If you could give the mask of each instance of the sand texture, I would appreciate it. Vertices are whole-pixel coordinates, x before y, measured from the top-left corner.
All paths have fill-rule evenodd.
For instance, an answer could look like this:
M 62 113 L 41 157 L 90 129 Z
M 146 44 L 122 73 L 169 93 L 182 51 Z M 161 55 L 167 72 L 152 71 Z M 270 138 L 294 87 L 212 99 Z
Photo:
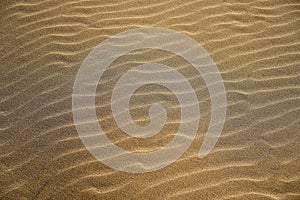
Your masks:
M 2 0 L 0 7 L 0 75 L 0 199 L 189 199 L 300 199 L 300 0 L 170 0 L 165 1 L 151 0 L 128 0 L 124 1 L 92 0 Z M 201 117 L 198 134 L 188 150 L 174 163 L 160 170 L 142 174 L 135 174 L 123 172 L 112 169 L 95 159 L 84 146 L 75 128 L 72 112 L 72 96 L 74 80 L 82 62 L 93 48 L 109 37 L 126 30 L 147 26 L 168 28 L 187 35 L 202 45 L 214 60 L 222 76 L 227 94 L 227 114 L 223 132 L 212 152 L 202 159 L 197 156 L 206 133 L 211 114 L 209 93 L 203 79 L 195 71 L 193 67 L 178 55 L 163 50 L 145 49 L 133 51 L 115 60 L 103 74 L 98 84 L 96 97 L 97 115 L 99 122 L 112 142 L 125 150 L 139 153 L 155 151 L 164 146 L 175 136 L 180 122 L 180 105 L 171 90 L 156 84 L 147 84 L 136 91 L 129 102 L 132 119 L 141 126 L 149 124 L 148 110 L 151 103 L 160 102 L 168 111 L 167 121 L 163 129 L 155 136 L 145 139 L 131 137 L 119 129 L 113 117 L 110 103 L 112 90 L 122 74 L 133 67 L 149 62 L 156 62 L 171 66 L 186 77 L 190 82 L 199 100 Z

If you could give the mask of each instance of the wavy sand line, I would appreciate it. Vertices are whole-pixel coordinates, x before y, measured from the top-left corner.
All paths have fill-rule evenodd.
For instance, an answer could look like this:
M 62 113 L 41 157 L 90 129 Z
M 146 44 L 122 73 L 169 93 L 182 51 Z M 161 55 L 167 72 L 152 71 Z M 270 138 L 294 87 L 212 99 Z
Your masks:
M 7 2 L 1 9 L 1 23 L 3 27 L 1 34 L 1 80 L 1 121 L 0 128 L 1 134 L 0 159 L 1 178 L 0 187 L 3 192 L 0 196 L 4 199 L 32 198 L 43 199 L 69 199 L 74 195 L 79 199 L 164 199 L 168 197 L 178 199 L 288 199 L 296 199 L 300 196 L 299 189 L 299 137 L 297 133 L 299 129 L 299 71 L 297 67 L 299 63 L 299 3 L 294 1 L 259 1 L 244 2 L 182 1 L 154 2 L 150 4 L 146 1 L 107 2 L 87 1 L 70 1 L 66 2 L 48 0 L 39 2 Z M 188 35 L 200 43 L 206 48 L 218 65 L 227 90 L 228 110 L 226 125 L 217 145 L 210 155 L 203 160 L 195 159 L 205 133 L 205 125 L 188 152 L 174 164 L 158 172 L 141 175 L 132 175 L 118 172 L 108 168 L 97 161 L 84 149 L 73 125 L 70 98 L 74 76 L 85 56 L 100 42 L 114 34 L 132 28 L 142 26 L 160 26 L 174 29 Z M 194 90 L 198 93 L 202 93 L 207 89 L 201 85 Z M 99 93 L 96 97 L 104 97 L 110 94 L 104 91 Z M 138 97 L 148 96 L 146 91 L 133 96 Z M 128 138 L 118 139 L 117 143 L 127 143 Z M 96 108 L 105 108 L 109 104 L 103 103 Z M 109 127 L 108 132 L 113 134 L 115 127 Z M 143 116 L 136 116 L 137 121 L 143 121 Z M 111 84 L 109 77 L 102 84 Z M 159 91 L 156 93 L 169 97 L 166 93 Z M 134 105 L 131 109 L 140 109 L 140 105 Z M 173 58 L 163 56 L 160 61 Z M 190 70 L 187 65 L 179 70 Z M 168 124 L 179 122 L 172 119 Z M 196 81 L 195 76 L 188 81 Z M 205 96 L 200 103 L 207 101 Z M 161 138 L 167 140 L 167 135 Z M 110 114 L 103 114 L 109 118 Z

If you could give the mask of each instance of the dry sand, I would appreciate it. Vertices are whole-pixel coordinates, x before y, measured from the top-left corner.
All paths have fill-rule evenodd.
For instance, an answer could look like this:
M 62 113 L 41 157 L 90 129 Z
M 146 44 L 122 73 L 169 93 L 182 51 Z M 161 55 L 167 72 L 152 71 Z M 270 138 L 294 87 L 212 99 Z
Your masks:
M 0 199 L 300 199 L 300 32 L 300 0 L 248 0 L 233 1 L 229 0 L 163 1 L 111 1 L 83 0 L 75 1 L 47 0 L 39 1 L 35 0 L 2 0 L 1 5 L 0 21 L 1 29 L 1 57 L 0 152 Z M 197 155 L 207 129 L 210 115 L 210 102 L 207 89 L 201 77 L 196 77 L 191 66 L 182 59 L 167 52 L 159 52 L 155 50 L 144 50 L 133 52 L 116 60 L 99 82 L 96 101 L 98 118 L 109 138 L 116 144 L 129 151 L 153 151 L 163 146 L 172 139 L 178 126 L 180 111 L 175 97 L 169 90 L 157 85 L 148 85 L 139 89 L 130 101 L 132 106 L 145 105 L 132 110 L 132 117 L 142 125 L 148 124 L 147 112 L 150 103 L 160 101 L 170 110 L 167 123 L 162 131 L 151 139 L 141 139 L 131 138 L 117 128 L 110 111 L 109 100 L 112 88 L 122 73 L 135 65 L 153 60 L 158 60 L 181 71 L 192 83 L 198 96 L 202 117 L 197 137 L 188 150 L 179 160 L 165 168 L 154 172 L 143 174 L 132 174 L 113 170 L 95 159 L 84 147 L 73 124 L 71 95 L 75 76 L 83 60 L 96 45 L 107 38 L 122 31 L 144 26 L 165 27 L 185 34 L 197 41 L 208 51 L 220 70 L 227 91 L 228 111 L 223 133 L 213 151 L 203 159 L 199 159 Z M 152 101 L 147 101 L 141 97 L 145 96 Z

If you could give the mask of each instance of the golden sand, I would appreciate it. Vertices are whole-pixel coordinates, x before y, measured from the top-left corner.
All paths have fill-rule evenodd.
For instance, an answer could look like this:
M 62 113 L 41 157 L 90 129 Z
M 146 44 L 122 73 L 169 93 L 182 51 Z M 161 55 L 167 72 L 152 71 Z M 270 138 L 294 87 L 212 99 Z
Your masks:
M 46 0 L 41 1 L 33 0 L 5 0 L 1 2 L 0 23 L 1 72 L 0 135 L 0 199 L 7 199 L 271 199 L 300 199 L 300 15 L 300 0 L 295 0 L 248 0 L 233 1 L 229 0 L 127 1 L 80 0 L 76 1 Z M 96 103 L 99 122 L 111 140 L 119 146 L 129 151 L 138 152 L 154 151 L 168 143 L 174 136 L 178 127 L 180 112 L 177 100 L 172 92 L 165 88 L 154 84 L 145 86 L 136 91 L 130 102 L 132 118 L 141 126 L 149 123 L 148 113 L 149 105 L 154 102 L 161 102 L 169 111 L 166 126 L 154 137 L 147 139 L 131 138 L 116 127 L 109 104 L 112 89 L 121 75 L 133 66 L 155 60 L 173 67 L 186 76 L 195 90 L 198 98 L 202 116 L 197 136 L 188 151 L 172 164 L 160 170 L 143 174 L 133 174 L 117 171 L 106 166 L 94 158 L 84 146 L 75 128 L 72 113 L 72 90 L 76 74 L 83 60 L 100 42 L 122 31 L 145 26 L 169 28 L 187 35 L 199 43 L 208 51 L 220 70 L 227 93 L 227 116 L 222 134 L 212 152 L 201 160 L 197 156 L 208 126 L 210 115 L 210 103 L 208 91 L 201 77 L 196 76 L 193 68 L 178 56 L 165 52 L 146 49 L 130 53 L 116 60 L 103 75 L 98 85 Z

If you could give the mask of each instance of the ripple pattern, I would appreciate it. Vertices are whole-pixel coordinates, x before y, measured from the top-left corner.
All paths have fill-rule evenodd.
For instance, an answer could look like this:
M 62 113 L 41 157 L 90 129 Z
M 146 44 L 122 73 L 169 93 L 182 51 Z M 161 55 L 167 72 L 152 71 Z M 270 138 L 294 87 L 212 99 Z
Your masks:
M 300 0 L 208 0 L 169 0 L 165 1 L 131 0 L 122 1 L 70 0 L 63 1 L 55 0 L 13 0 L 1 2 L 0 13 L 0 86 L 0 199 L 300 199 L 300 51 Z M 209 124 L 211 104 L 207 88 L 203 80 L 184 59 L 167 52 L 145 49 L 128 53 L 114 61 L 98 83 L 96 102 L 98 119 L 110 140 L 115 144 L 129 151 L 138 152 L 147 152 L 156 150 L 168 143 L 176 134 L 179 124 L 180 109 L 174 94 L 166 88 L 151 84 L 138 89 L 129 101 L 132 118 L 138 125 L 146 125 L 150 122 L 147 113 L 150 103 L 160 102 L 168 111 L 166 123 L 159 134 L 147 139 L 138 139 L 127 135 L 118 129 L 112 116 L 109 102 L 114 85 L 125 72 L 135 66 L 151 61 L 171 66 L 188 78 L 197 95 L 201 112 L 198 134 L 186 153 L 170 166 L 154 172 L 143 174 L 131 174 L 114 170 L 97 161 L 84 147 L 74 126 L 72 114 L 72 90 L 76 74 L 82 61 L 97 44 L 111 36 L 123 31 L 144 26 L 169 28 L 185 34 L 200 43 L 209 53 L 219 68 L 227 93 L 227 117 L 222 134 L 212 152 L 203 159 L 198 159 L 198 153 Z

